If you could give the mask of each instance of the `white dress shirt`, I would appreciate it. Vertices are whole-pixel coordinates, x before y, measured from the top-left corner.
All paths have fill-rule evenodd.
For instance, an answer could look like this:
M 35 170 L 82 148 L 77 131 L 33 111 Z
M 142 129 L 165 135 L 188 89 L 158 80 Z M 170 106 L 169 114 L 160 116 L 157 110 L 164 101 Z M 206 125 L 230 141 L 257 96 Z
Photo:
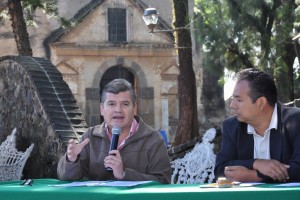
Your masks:
M 252 126 L 248 124 L 247 129 L 248 134 L 253 134 L 254 144 L 254 159 L 270 159 L 270 133 L 271 129 L 277 129 L 278 120 L 277 111 L 277 104 L 275 104 L 275 105 L 270 123 L 268 128 L 265 132 L 263 136 L 257 134 L 253 126 Z

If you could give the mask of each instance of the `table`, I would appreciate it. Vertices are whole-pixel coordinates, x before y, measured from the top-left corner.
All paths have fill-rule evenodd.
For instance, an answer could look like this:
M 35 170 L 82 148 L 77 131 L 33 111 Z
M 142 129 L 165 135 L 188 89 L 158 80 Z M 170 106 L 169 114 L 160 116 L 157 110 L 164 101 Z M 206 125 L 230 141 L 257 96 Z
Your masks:
M 144 200 L 191 200 L 195 199 L 200 200 L 233 200 L 237 199 L 266 200 L 300 200 L 300 187 L 278 187 L 273 184 L 267 184 L 251 187 L 218 188 L 200 188 L 198 184 L 172 184 L 166 185 L 153 182 L 142 185 L 131 187 L 105 187 L 101 186 L 91 187 L 84 186 L 78 187 L 55 187 L 50 185 L 69 183 L 67 182 L 54 179 L 34 179 L 34 182 L 32 186 L 20 186 L 21 181 L 14 181 L 0 182 L 0 198 L 4 200 L 86 200 L 135 200 L 139 199 Z

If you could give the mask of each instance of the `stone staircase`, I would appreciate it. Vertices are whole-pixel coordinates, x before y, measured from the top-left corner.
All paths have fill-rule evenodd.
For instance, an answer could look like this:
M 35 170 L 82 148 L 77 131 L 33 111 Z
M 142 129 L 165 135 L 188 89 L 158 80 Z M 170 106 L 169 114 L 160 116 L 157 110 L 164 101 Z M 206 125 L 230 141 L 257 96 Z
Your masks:
M 88 128 L 83 115 L 77 104 L 75 99 L 68 85 L 63 79 L 62 75 L 51 62 L 43 58 L 23 56 L 6 56 L 0 58 L 0 142 L 4 141 L 8 134 L 10 134 L 11 130 L 16 127 L 18 133 L 17 146 L 18 150 L 22 151 L 31 144 L 35 144 L 32 154 L 26 164 L 24 171 L 24 178 L 38 178 L 49 177 L 56 178 L 56 168 L 59 158 L 65 153 L 68 141 L 72 139 L 80 140 L 81 136 Z
M 7 57 L 3 59 L 11 59 L 16 61 L 21 64 L 30 76 L 36 88 L 36 90 L 40 97 L 41 102 L 44 108 L 52 126 L 55 132 L 60 138 L 63 143 L 67 143 L 71 138 L 80 139 L 80 137 L 88 127 L 85 121 L 82 113 L 76 103 L 76 101 L 67 83 L 63 80 L 62 75 L 52 63 L 46 59 L 33 57 Z

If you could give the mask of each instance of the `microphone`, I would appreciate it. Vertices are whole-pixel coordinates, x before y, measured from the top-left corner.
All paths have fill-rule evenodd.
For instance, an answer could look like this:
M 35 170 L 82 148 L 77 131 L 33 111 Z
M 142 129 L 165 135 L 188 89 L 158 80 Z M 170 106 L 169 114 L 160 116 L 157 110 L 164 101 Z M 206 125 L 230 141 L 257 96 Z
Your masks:
M 112 130 L 112 138 L 110 146 L 109 151 L 114 150 L 116 150 L 118 146 L 119 135 L 121 134 L 121 128 L 119 127 L 113 127 Z M 106 170 L 112 172 L 113 170 L 109 167 L 107 167 Z M 114 155 L 116 154 L 111 154 Z

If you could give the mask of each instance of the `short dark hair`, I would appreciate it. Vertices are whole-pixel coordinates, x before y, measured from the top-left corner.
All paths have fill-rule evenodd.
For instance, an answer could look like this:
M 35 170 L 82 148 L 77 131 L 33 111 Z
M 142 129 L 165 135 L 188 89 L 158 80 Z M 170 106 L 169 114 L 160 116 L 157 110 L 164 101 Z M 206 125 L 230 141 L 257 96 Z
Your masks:
M 258 98 L 262 96 L 266 98 L 270 106 L 274 107 L 276 102 L 277 102 L 277 90 L 273 77 L 269 74 L 265 72 L 255 68 L 248 68 L 241 71 L 236 75 L 237 81 L 238 82 L 242 81 L 243 80 L 248 81 L 250 90 L 249 95 L 249 96 L 252 100 L 254 104 Z
M 110 93 L 117 94 L 120 92 L 124 92 L 129 91 L 131 95 L 131 100 L 132 98 L 133 105 L 135 105 L 136 99 L 135 91 L 134 90 L 130 82 L 124 79 L 115 79 L 105 85 L 101 93 L 100 100 L 101 104 L 102 103 L 106 100 L 106 93 Z

